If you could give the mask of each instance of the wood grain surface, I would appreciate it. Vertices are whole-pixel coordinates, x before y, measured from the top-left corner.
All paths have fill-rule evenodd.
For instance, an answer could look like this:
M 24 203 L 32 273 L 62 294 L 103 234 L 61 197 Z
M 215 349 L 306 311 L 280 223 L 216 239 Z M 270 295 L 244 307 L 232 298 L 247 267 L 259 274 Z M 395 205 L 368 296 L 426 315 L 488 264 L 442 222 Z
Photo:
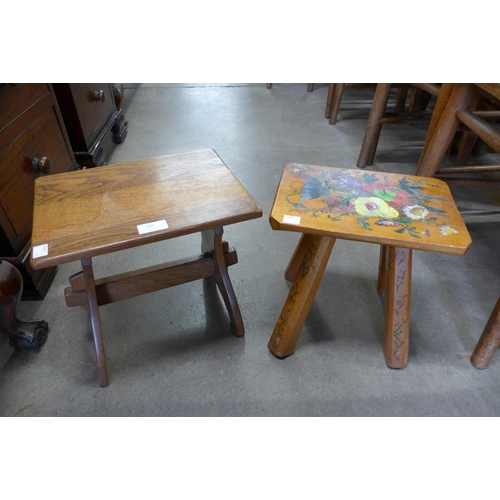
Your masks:
M 35 192 L 32 247 L 48 244 L 48 255 L 30 259 L 35 269 L 51 266 L 218 227 L 260 217 L 262 210 L 213 150 L 201 150 L 193 152 L 140 160 L 66 173 L 37 179 L 35 183 Z M 138 231 L 138 225 L 165 220 L 169 227 L 141 235 Z

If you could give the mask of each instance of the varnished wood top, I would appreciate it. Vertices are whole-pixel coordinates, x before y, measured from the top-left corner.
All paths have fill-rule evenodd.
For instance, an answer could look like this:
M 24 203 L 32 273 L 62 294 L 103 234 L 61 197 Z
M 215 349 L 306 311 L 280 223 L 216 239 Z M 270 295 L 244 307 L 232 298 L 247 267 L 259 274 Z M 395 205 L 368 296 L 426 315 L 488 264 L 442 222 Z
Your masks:
M 285 167 L 270 215 L 270 222 L 273 229 L 302 232 L 359 241 L 445 253 L 463 255 L 471 245 L 471 239 L 446 183 L 437 179 L 372 171 L 294 164 L 290 164 Z
M 38 252 L 46 243 L 48 252 L 46 256 L 31 258 L 33 268 L 37 269 L 95 256 L 259 217 L 263 214 L 261 209 L 212 149 L 141 160 L 38 178 L 35 182 L 35 190 L 32 247 Z M 157 225 L 160 229 L 140 234 L 139 226 L 165 220 Z

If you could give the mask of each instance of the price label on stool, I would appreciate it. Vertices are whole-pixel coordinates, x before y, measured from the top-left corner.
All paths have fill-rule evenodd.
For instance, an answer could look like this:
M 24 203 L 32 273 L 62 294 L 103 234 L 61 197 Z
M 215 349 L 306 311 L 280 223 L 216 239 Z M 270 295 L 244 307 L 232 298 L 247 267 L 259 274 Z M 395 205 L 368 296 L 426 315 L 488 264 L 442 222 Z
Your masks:
M 281 222 L 285 223 L 297 225 L 300 225 L 301 219 L 302 218 L 298 216 L 284 215 L 283 217 L 283 221 Z
M 41 245 L 36 246 L 31 250 L 33 250 L 32 254 L 33 258 L 37 258 L 45 256 L 49 255 L 48 254 L 48 244 L 43 244 Z
M 159 220 L 161 221 L 157 221 L 139 225 L 137 227 L 139 234 L 143 234 L 153 232 L 164 229 L 167 229 L 168 227 L 166 220 Z

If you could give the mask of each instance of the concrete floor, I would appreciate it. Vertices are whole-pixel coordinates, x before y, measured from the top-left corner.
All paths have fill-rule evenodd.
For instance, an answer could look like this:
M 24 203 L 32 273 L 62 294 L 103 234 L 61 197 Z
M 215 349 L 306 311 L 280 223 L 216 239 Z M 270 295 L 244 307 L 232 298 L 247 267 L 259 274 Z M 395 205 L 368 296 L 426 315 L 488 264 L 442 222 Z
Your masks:
M 292 162 L 355 168 L 371 103 L 372 90 L 348 87 L 335 127 L 324 118 L 327 84 L 317 84 L 313 93 L 306 92 L 307 84 L 275 84 L 270 91 L 262 84 L 127 84 L 125 106 L 130 129 L 125 143 L 115 148 L 110 163 L 213 147 L 263 209 L 263 218 L 224 228 L 227 241 L 238 250 L 239 263 L 229 269 L 245 322 L 246 337 L 237 339 L 230 330 L 227 314 L 213 284 L 199 281 L 100 308 L 110 375 L 110 387 L 99 387 L 88 313 L 66 307 L 63 295 L 69 276 L 80 270 L 78 262 L 61 266 L 44 301 L 20 303 L 17 316 L 25 319 L 44 318 L 50 325 L 49 339 L 39 354 L 11 349 L 5 336 L 0 337 L 0 416 L 486 416 L 500 416 L 500 354 L 485 371 L 476 370 L 468 361 L 500 292 L 499 246 L 500 228 L 495 217 L 464 216 L 474 243 L 464 258 L 415 251 L 412 296 L 410 362 L 403 371 L 386 368 L 382 348 L 383 312 L 375 289 L 378 267 L 378 246 L 368 244 L 338 241 L 294 355 L 280 361 L 267 350 L 267 343 L 290 287 L 282 275 L 299 236 L 270 230 L 268 215 L 283 166 Z M 426 132 L 425 127 L 387 125 L 383 128 L 373 170 L 414 174 Z M 198 253 L 200 238 L 196 235 L 93 259 L 97 277 Z M 458 205 L 463 211 L 499 208 L 499 193 L 487 188 L 452 188 Z M 478 160 L 489 162 L 488 153 Z

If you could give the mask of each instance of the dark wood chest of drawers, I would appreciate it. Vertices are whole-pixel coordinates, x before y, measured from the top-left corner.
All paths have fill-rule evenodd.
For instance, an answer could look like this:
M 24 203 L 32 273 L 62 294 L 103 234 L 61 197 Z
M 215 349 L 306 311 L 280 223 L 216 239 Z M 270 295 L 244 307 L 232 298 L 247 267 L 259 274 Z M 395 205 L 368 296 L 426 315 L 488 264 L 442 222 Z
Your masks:
M 82 166 L 91 167 L 105 165 L 114 147 L 124 141 L 127 133 L 127 129 L 121 109 L 117 109 L 111 84 L 107 83 L 54 83 L 53 86 L 64 121 L 68 135 L 77 163 Z
M 53 278 L 55 272 L 54 268 L 38 271 L 32 270 L 29 260 L 33 207 L 33 183 L 38 176 L 58 173 L 78 168 L 55 97 L 52 84 L 0 84 L 0 256 L 5 260 L 12 263 L 22 272 L 24 289 L 23 299 L 38 299 L 43 298 Z

